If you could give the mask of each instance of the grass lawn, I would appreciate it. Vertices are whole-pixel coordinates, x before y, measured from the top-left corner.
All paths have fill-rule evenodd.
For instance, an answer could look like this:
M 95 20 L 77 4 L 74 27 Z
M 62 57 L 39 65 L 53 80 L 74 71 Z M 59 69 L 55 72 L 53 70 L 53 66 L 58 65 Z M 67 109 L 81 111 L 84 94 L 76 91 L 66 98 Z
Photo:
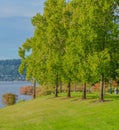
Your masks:
M 117 95 L 111 94 L 113 95 L 107 94 L 105 96 L 105 102 L 98 102 L 98 95 L 94 93 L 90 94 L 87 94 L 88 99 L 86 100 L 82 100 L 81 98 L 81 94 L 77 93 L 72 93 L 72 98 L 66 98 L 64 94 L 59 94 L 61 95 L 57 98 L 53 98 L 53 95 L 50 96 L 40 97 L 34 100 L 28 101 L 4 108 L 0 109 L 0 130 L 119 130 L 119 95 Z

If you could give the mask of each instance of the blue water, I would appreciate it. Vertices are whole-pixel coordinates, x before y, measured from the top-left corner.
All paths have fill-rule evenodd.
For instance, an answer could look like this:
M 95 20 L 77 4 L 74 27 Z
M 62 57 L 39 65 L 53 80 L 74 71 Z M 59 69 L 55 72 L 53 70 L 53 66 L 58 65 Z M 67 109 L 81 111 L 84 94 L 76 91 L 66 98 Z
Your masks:
M 4 81 L 0 81 L 0 108 L 4 107 L 5 106 L 2 102 L 2 95 L 6 93 L 11 93 L 19 95 L 18 96 L 18 100 L 16 101 L 23 100 L 28 100 L 32 99 L 32 96 L 22 95 L 20 93 L 20 87 L 27 85 L 32 85 L 32 83 L 24 81 L 6 81 L 8 82 Z

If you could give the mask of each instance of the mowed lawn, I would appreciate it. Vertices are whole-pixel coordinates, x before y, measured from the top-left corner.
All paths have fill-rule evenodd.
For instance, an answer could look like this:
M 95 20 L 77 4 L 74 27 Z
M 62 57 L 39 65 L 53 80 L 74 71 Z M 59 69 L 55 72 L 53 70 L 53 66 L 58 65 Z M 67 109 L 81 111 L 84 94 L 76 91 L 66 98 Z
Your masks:
M 64 93 L 57 98 L 54 98 L 53 95 L 49 96 L 40 97 L 34 100 L 22 102 L 15 105 L 0 109 L 0 130 L 119 130 L 119 95 L 110 94 L 106 94 L 105 97 L 106 102 L 99 102 L 98 99 L 98 94 L 93 93 L 89 94 L 87 94 L 87 100 L 82 100 L 81 98 L 81 94 L 77 93 L 73 93 L 71 98 L 66 98 Z

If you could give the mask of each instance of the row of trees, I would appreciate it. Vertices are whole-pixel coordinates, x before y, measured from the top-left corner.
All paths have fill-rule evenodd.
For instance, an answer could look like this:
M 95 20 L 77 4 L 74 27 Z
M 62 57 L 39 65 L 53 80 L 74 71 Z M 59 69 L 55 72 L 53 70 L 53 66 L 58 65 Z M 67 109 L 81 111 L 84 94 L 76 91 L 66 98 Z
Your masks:
M 37 80 L 41 84 L 51 85 L 55 86 L 55 96 L 58 97 L 58 87 L 60 83 L 67 84 L 68 92 L 67 96 L 70 97 L 70 88 L 72 83 L 79 82 L 83 83 L 83 98 L 86 99 L 86 84 L 93 84 L 100 81 L 101 82 L 100 91 L 100 101 L 104 100 L 103 92 L 104 90 L 104 84 L 106 80 L 114 79 L 118 77 L 119 65 L 119 18 L 118 14 L 119 8 L 119 0 L 72 0 L 68 1 L 62 0 L 46 0 L 44 4 L 44 10 L 43 14 L 37 13 L 32 19 L 32 23 L 35 29 L 33 37 L 26 40 L 19 49 L 19 55 L 22 60 L 22 62 L 19 68 L 20 73 L 26 72 L 26 78 L 29 80 Z

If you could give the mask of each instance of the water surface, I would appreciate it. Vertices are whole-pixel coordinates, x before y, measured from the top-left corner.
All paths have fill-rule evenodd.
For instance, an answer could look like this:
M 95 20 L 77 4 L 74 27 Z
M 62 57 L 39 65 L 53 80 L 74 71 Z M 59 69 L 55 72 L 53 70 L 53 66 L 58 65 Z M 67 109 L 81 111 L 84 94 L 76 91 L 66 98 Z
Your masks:
M 18 100 L 16 101 L 23 100 L 29 100 L 33 97 L 32 96 L 22 95 L 20 93 L 20 87 L 27 85 L 32 85 L 32 83 L 24 81 L 0 81 L 0 108 L 5 106 L 4 105 L 2 102 L 2 95 L 6 93 L 11 93 L 19 95 L 18 96 Z

